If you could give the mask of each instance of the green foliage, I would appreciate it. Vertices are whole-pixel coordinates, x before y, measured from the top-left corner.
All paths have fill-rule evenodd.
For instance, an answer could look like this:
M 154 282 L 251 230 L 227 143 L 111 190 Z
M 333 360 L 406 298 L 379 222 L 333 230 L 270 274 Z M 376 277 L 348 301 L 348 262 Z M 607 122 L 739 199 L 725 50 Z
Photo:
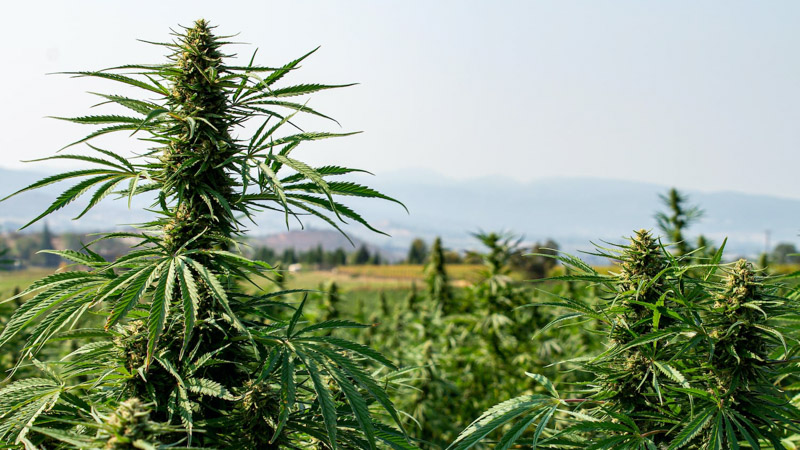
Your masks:
M 691 250 L 685 239 L 684 232 L 689 226 L 700 219 L 704 213 L 698 206 L 691 206 L 687 205 L 688 200 L 687 196 L 683 194 L 673 187 L 666 195 L 660 195 L 661 200 L 668 210 L 667 212 L 660 212 L 656 213 L 655 218 L 659 228 L 674 245 L 673 253 L 679 256 L 686 254 Z
M 243 238 L 243 224 L 258 210 L 279 210 L 287 221 L 308 214 L 337 227 L 348 219 L 375 230 L 356 212 L 338 201 L 339 195 L 393 199 L 358 184 L 329 179 L 361 170 L 336 166 L 312 167 L 296 158 L 301 143 L 353 134 L 301 131 L 294 122 L 300 114 L 328 117 L 290 98 L 345 85 L 285 85 L 280 82 L 314 51 L 278 68 L 226 65 L 225 38 L 216 38 L 207 22 L 200 20 L 167 43 L 169 62 L 155 65 L 129 65 L 101 71 L 71 73 L 76 76 L 113 81 L 143 91 L 143 99 L 98 93 L 106 102 L 128 112 L 60 119 L 100 127 L 64 149 L 87 143 L 90 153 L 65 153 L 47 158 L 80 161 L 94 167 L 46 177 L 12 195 L 62 181 L 76 182 L 25 227 L 93 192 L 81 215 L 110 195 L 126 199 L 149 194 L 158 217 L 132 233 L 111 233 L 96 240 L 135 237 L 139 243 L 128 254 L 109 261 L 92 250 L 92 246 L 52 253 L 89 270 L 62 271 L 36 282 L 13 299 L 27 298 L 4 326 L 0 339 L 4 351 L 20 335 L 26 340 L 18 362 L 32 361 L 42 376 L 17 379 L 0 390 L 0 441 L 7 445 L 34 448 L 375 448 L 379 445 L 408 449 L 403 432 L 386 424 L 400 424 L 400 417 L 379 380 L 370 375 L 372 365 L 395 370 L 396 366 L 374 349 L 326 334 L 335 329 L 362 327 L 350 321 L 333 320 L 310 326 L 302 319 L 306 300 L 295 304 L 290 291 L 248 294 L 240 286 L 274 272 L 269 264 L 244 257 L 237 250 Z M 122 131 L 154 146 L 132 159 L 90 144 L 96 137 Z M 44 363 L 37 360 L 53 344 L 68 341 L 81 345 L 69 355 Z M 103 327 L 80 328 L 88 314 L 105 318 Z M 244 137 L 245 124 L 257 122 L 252 136 Z
M 771 260 L 778 264 L 795 264 L 800 263 L 800 254 L 794 244 L 786 242 L 781 242 L 776 245 L 772 251 Z
M 410 246 L 407 258 L 407 262 L 410 264 L 423 264 L 428 256 L 428 250 L 427 246 L 423 240 L 419 238 L 415 238 L 412 242 Z
M 689 266 L 671 254 L 646 231 L 638 231 L 627 245 L 612 249 L 599 249 L 597 254 L 620 262 L 618 272 L 603 276 L 573 256 L 559 255 L 558 260 L 572 268 L 573 275 L 560 278 L 596 282 L 604 291 L 596 304 L 561 296 L 536 304 L 540 307 L 555 307 L 567 312 L 550 323 L 548 328 L 573 320 L 596 321 L 605 339 L 606 349 L 595 356 L 572 361 L 579 369 L 591 375 L 592 379 L 560 394 L 545 376 L 530 374 L 545 392 L 514 398 L 487 411 L 461 433 L 449 448 L 462 450 L 472 447 L 498 429 L 504 430 L 496 447 L 507 448 L 527 435 L 542 448 L 699 449 L 741 448 L 785 448 L 781 440 L 799 432 L 800 412 L 783 386 L 792 386 L 799 373 L 795 360 L 798 331 L 794 323 L 798 306 L 796 296 L 781 296 L 776 280 L 761 277 L 744 259 L 728 265 L 720 264 L 722 249 L 705 266 Z
M 579 325 L 570 325 L 562 338 L 547 330 L 531 338 L 531 333 L 554 317 L 534 308 L 523 308 L 538 291 L 511 276 L 512 255 L 522 250 L 514 244 L 517 240 L 511 236 L 489 233 L 481 235 L 485 250 L 472 256 L 485 262 L 485 269 L 474 285 L 467 287 L 454 286 L 447 278 L 448 269 L 442 244 L 434 241 L 425 271 L 426 289 L 417 290 L 415 283 L 409 291 L 342 292 L 338 309 L 340 319 L 365 317 L 373 326 L 353 336 L 362 343 L 381 350 L 409 369 L 393 376 L 397 407 L 409 415 L 407 430 L 422 448 L 443 448 L 481 412 L 493 404 L 526 390 L 525 371 L 532 367 L 546 367 L 557 358 L 585 353 L 595 342 Z M 543 371 L 555 379 L 571 382 L 583 379 L 568 373 L 562 374 L 552 366 Z M 551 283 L 550 288 L 559 293 L 562 288 L 561 283 Z M 325 308 L 316 316 L 322 321 L 328 316 Z
M 512 254 L 512 267 L 522 273 L 529 279 L 536 279 L 545 278 L 558 265 L 558 260 L 552 257 L 557 254 L 559 246 L 554 240 L 548 240 L 542 244 L 535 243 L 528 254 L 521 249 Z
M 452 312 L 453 306 L 453 295 L 450 287 L 447 273 L 445 267 L 445 261 L 444 250 L 442 246 L 441 238 L 437 237 L 434 241 L 431 250 L 428 262 L 425 267 L 425 274 L 428 290 L 428 294 L 440 310 L 446 315 Z

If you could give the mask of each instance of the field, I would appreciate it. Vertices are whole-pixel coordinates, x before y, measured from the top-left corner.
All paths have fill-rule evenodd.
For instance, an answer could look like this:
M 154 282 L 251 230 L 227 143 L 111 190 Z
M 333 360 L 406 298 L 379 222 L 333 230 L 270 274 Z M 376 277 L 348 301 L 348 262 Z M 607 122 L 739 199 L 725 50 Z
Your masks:
M 0 297 L 7 298 L 17 290 L 23 290 L 35 281 L 54 272 L 52 269 L 38 268 L 32 268 L 18 271 L 0 271 Z
M 504 269 L 493 273 L 491 265 L 445 265 L 450 292 L 447 298 L 438 300 L 430 289 L 430 278 L 426 278 L 424 265 L 342 266 L 330 271 L 310 270 L 289 273 L 284 281 L 286 289 L 310 289 L 306 316 L 313 323 L 344 319 L 371 325 L 367 330 L 335 331 L 334 336 L 354 340 L 384 353 L 404 369 L 386 380 L 397 407 L 409 417 L 408 425 L 422 448 L 441 448 L 454 439 L 476 417 L 495 404 L 532 390 L 524 374 L 533 370 L 565 385 L 587 379 L 581 372 L 564 372 L 548 363 L 576 355 L 600 353 L 602 342 L 591 336 L 593 326 L 566 323 L 532 339 L 535 331 L 568 310 L 561 308 L 517 308 L 531 303 L 552 301 L 554 293 L 595 303 L 592 285 L 580 281 L 535 283 L 521 281 L 524 275 Z M 0 273 L 0 291 L 5 296 L 49 273 L 49 269 L 30 269 L 21 271 Z M 621 271 L 620 266 L 593 267 L 598 274 L 611 274 Z M 782 265 L 775 268 L 782 273 L 793 273 L 797 266 Z M 258 282 L 269 292 L 276 290 L 267 278 Z M 556 266 L 552 272 L 553 276 L 564 276 L 564 266 Z M 245 291 L 259 293 L 254 287 L 244 284 Z M 503 285 L 492 287 L 497 279 L 504 280 Z M 4 365 L 12 362 L 4 357 Z

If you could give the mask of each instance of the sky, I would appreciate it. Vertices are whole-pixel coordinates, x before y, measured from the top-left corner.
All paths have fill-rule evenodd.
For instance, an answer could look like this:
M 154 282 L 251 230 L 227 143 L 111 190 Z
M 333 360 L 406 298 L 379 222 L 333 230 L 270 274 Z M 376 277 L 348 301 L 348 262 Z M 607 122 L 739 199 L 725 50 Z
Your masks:
M 402 169 L 425 169 L 457 180 L 499 176 L 525 181 L 554 177 L 594 177 L 653 182 L 689 190 L 736 191 L 800 198 L 800 57 L 800 1 L 702 1 L 402 1 L 155 1 L 117 2 L 85 1 L 13 2 L 3 6 L 4 23 L 0 33 L 4 48 L 3 68 L 0 72 L 0 167 L 54 169 L 55 165 L 21 165 L 20 160 L 44 157 L 89 132 L 88 128 L 45 117 L 86 115 L 98 100 L 85 92 L 115 92 L 113 84 L 46 73 L 98 69 L 126 63 L 155 63 L 163 61 L 164 49 L 137 40 L 168 41 L 170 29 L 202 17 L 218 25 L 219 34 L 238 34 L 233 40 L 249 43 L 230 49 L 246 58 L 258 47 L 257 63 L 277 66 L 321 46 L 291 78 L 292 82 L 360 83 L 354 87 L 314 95 L 308 105 L 336 118 L 342 124 L 312 122 L 318 130 L 365 131 L 358 136 L 307 144 L 305 160 L 362 167 L 378 175 Z M 122 138 L 107 143 L 123 153 L 135 147 Z

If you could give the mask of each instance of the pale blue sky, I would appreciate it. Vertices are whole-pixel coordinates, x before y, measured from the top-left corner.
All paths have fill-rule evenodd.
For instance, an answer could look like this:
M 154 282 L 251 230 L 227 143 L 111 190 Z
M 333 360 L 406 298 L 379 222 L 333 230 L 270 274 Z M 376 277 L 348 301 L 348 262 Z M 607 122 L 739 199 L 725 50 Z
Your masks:
M 429 168 L 456 179 L 498 174 L 522 180 L 556 176 L 587 176 L 658 182 L 686 189 L 744 191 L 800 198 L 800 3 L 792 1 L 583 1 L 518 2 L 414 1 L 259 1 L 250 2 L 148 1 L 13 2 L 3 7 L 4 23 L 0 33 L 4 48 L 0 119 L 0 166 L 19 167 L 17 160 L 45 156 L 89 129 L 42 118 L 48 115 L 81 115 L 95 100 L 84 91 L 109 91 L 104 83 L 42 75 L 47 72 L 92 69 L 133 62 L 159 62 L 164 49 L 140 43 L 135 39 L 166 40 L 169 28 L 203 17 L 219 25 L 220 33 L 241 33 L 237 39 L 254 45 L 236 48 L 242 55 L 259 46 L 259 61 L 266 65 L 279 65 L 319 45 L 323 46 L 295 76 L 294 81 L 361 82 L 359 86 L 315 96 L 309 104 L 337 118 L 346 130 L 365 130 L 361 136 L 307 146 L 306 158 L 321 162 L 335 161 L 372 170 L 377 174 L 401 168 Z

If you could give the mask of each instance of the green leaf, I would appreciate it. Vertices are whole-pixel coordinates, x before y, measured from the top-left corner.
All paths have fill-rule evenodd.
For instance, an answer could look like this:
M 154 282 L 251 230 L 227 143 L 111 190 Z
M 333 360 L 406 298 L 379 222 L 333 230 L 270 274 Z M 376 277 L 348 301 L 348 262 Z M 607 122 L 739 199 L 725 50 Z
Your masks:
M 123 75 L 101 72 L 84 71 L 82 72 L 65 72 L 62 74 L 73 75 L 76 77 L 92 77 L 108 79 L 146 90 L 152 92 L 166 96 L 170 93 L 159 87 L 157 87 L 136 79 Z
M 21 193 L 46 186 L 58 182 L 73 178 L 94 175 L 101 175 L 99 174 L 109 175 L 119 173 L 115 171 L 111 171 L 107 169 L 90 169 L 86 170 L 80 170 L 62 173 L 46 177 L 5 197 L 0 201 L 4 201 L 12 197 Z
M 361 344 L 332 336 L 310 336 L 308 337 L 299 337 L 295 338 L 296 341 L 305 342 L 322 342 L 331 344 L 344 349 L 349 350 L 374 360 L 394 370 L 398 370 L 398 367 L 379 352 L 371 348 Z
M 549 392 L 556 398 L 559 398 L 559 395 L 551 381 L 546 377 L 540 374 L 525 372 L 526 376 L 527 376 L 535 380 L 545 388 Z
M 94 106 L 98 106 L 104 103 L 115 103 L 141 114 L 146 115 L 152 110 L 159 107 L 157 104 L 137 99 L 134 99 L 118 95 L 111 95 L 91 92 L 89 93 L 106 99 L 108 101 Z
M 379 198 L 393 202 L 398 204 L 404 208 L 408 213 L 408 208 L 401 202 L 395 199 L 370 188 L 356 183 L 350 182 L 333 181 L 328 183 L 328 188 L 332 194 L 354 196 L 368 198 Z M 284 188 L 287 190 L 299 190 L 314 193 L 324 193 L 317 187 L 316 183 L 299 184 L 289 185 Z
M 101 158 L 87 156 L 83 155 L 67 154 L 61 154 L 59 155 L 53 155 L 48 157 L 31 160 L 27 160 L 22 162 L 36 162 L 60 159 L 65 159 L 83 161 L 111 167 L 112 169 L 124 171 L 128 169 L 128 164 L 122 165 L 105 160 Z
M 269 443 L 274 443 L 279 436 L 288 419 L 290 413 L 295 404 L 296 393 L 295 378 L 295 367 L 289 352 L 283 352 L 283 358 L 281 366 L 281 380 L 280 407 L 278 419 L 278 424 L 272 437 Z
M 536 448 L 539 439 L 544 430 L 545 430 L 553 415 L 557 409 L 558 405 L 557 404 L 552 406 L 546 411 L 541 420 L 540 420 L 534 433 L 533 444 L 533 448 Z
M 274 97 L 278 98 L 305 95 L 323 90 L 347 87 L 356 85 L 356 83 L 350 83 L 352 84 L 334 85 L 310 84 L 303 84 L 272 90 L 259 96 L 252 98 L 270 97 Z
M 372 377 L 368 375 L 359 367 L 355 363 L 352 359 L 330 349 L 321 346 L 311 345 L 305 346 L 320 354 L 324 355 L 340 367 L 376 400 L 390 415 L 397 425 L 402 429 L 402 423 L 394 405 L 384 390 L 377 383 Z
M 89 210 L 95 206 L 103 199 L 114 191 L 119 184 L 127 178 L 125 177 L 116 177 L 99 187 L 84 210 L 77 216 L 72 219 L 77 220 L 84 216 Z
M 192 404 L 188 397 L 186 389 L 183 385 L 179 385 L 176 387 L 177 395 L 177 399 L 176 403 L 177 409 L 181 422 L 186 429 L 188 434 L 191 435 L 193 431 L 194 426 L 192 410 Z
M 242 331 L 249 334 L 247 330 L 242 324 L 236 314 L 231 310 L 226 292 L 215 275 L 214 275 L 204 266 L 195 260 L 188 258 L 184 258 L 183 260 L 193 267 L 207 285 L 212 295 L 223 308 L 229 316 L 235 327 Z
M 131 134 L 131 136 L 140 130 L 147 124 L 157 117 L 164 114 L 169 112 L 169 110 L 162 108 L 151 110 L 144 119 L 145 120 L 141 120 L 137 127 Z
M 300 304 L 295 311 L 289 323 L 287 330 L 287 337 L 292 337 L 293 330 L 301 317 L 308 295 L 304 294 L 303 298 Z
M 334 319 L 328 320 L 306 327 L 296 333 L 291 337 L 295 337 L 315 331 L 330 329 L 347 328 L 370 328 L 370 325 L 361 324 L 353 321 L 342 319 Z
M 288 229 L 289 224 L 289 209 L 283 187 L 282 183 L 278 179 L 276 175 L 268 165 L 264 163 L 259 163 L 259 167 L 261 170 L 267 177 L 270 186 L 280 199 L 285 211 L 285 221 Z
M 327 385 L 322 379 L 319 369 L 313 359 L 300 353 L 298 353 L 307 369 L 312 381 L 320 406 L 325 426 L 328 436 L 328 443 L 333 450 L 338 449 L 337 434 L 337 415 L 333 399 L 330 391 Z
M 318 50 L 319 46 L 304 55 L 286 64 L 272 73 L 261 83 L 252 89 L 256 92 L 262 88 L 267 88 L 284 77 L 288 73 L 296 68 L 299 63 Z M 252 68 L 248 68 L 248 70 L 253 70 Z
M 476 420 L 460 433 L 456 440 L 448 447 L 448 450 L 467 450 L 475 445 L 496 429 L 523 414 L 536 412 L 550 402 L 552 402 L 551 398 L 539 395 L 525 395 L 508 400 L 497 405 L 486 411 Z
M 111 133 L 122 131 L 132 130 L 136 130 L 138 126 L 135 124 L 125 124 L 123 125 L 115 125 L 107 127 L 102 128 L 93 132 L 86 136 L 65 146 L 60 149 L 61 150 L 83 143 L 100 136 Z
M 314 168 L 315 172 L 322 176 L 329 176 L 342 175 L 357 172 L 366 173 L 372 175 L 373 174 L 365 170 L 329 165 Z M 292 183 L 305 179 L 304 174 L 296 173 L 281 179 L 281 182 L 285 184 Z
M 538 414 L 532 414 L 520 420 L 505 433 L 495 447 L 495 450 L 508 450 L 519 438 L 526 429 L 531 426 L 531 424 L 542 417 L 545 412 L 543 411 Z
M 296 103 L 276 100 L 264 100 L 258 101 L 248 102 L 248 105 L 269 105 L 280 106 L 298 111 L 307 113 L 330 120 L 339 124 L 339 122 L 334 119 L 311 108 L 307 106 Z
M 256 383 L 261 383 L 265 381 L 276 367 L 281 364 L 284 350 L 285 349 L 276 347 L 272 349 L 266 360 L 265 360 L 261 366 L 260 373 L 257 379 L 256 378 Z
M 688 382 L 682 373 L 670 365 L 666 363 L 662 363 L 654 360 L 653 363 L 659 370 L 672 380 L 676 382 L 685 388 L 691 388 Z
M 64 191 L 45 211 L 22 227 L 20 229 L 26 228 L 37 221 L 53 212 L 62 208 L 76 199 L 86 192 L 93 186 L 104 181 L 108 180 L 109 176 L 105 175 L 91 178 L 83 181 Z
M 196 318 L 196 313 L 199 307 L 200 299 L 194 279 L 190 269 L 186 264 L 183 257 L 178 257 L 178 268 L 177 273 L 180 285 L 180 289 L 183 309 L 184 323 L 184 343 L 181 350 L 180 356 L 182 358 L 190 340 Z
M 130 285 L 114 305 L 105 325 L 105 329 L 107 330 L 114 325 L 126 315 L 144 296 L 147 290 L 157 276 L 164 263 L 160 263 L 143 269 L 132 279 Z
M 372 450 L 376 450 L 375 432 L 366 402 L 359 392 L 355 389 L 351 381 L 339 370 L 334 366 L 326 364 L 328 371 L 336 381 L 338 385 L 344 393 L 348 403 L 356 418 L 360 428 L 360 431 L 364 433 Z
M 169 265 L 167 271 L 167 276 L 161 276 L 153 297 L 148 318 L 148 336 L 147 353 L 145 365 L 148 369 L 158 340 L 163 330 L 165 320 L 168 312 L 175 286 L 175 259 L 169 261 Z
M 67 117 L 63 117 L 49 116 L 49 118 L 67 121 L 82 124 L 106 124 L 110 123 L 125 124 L 138 124 L 142 122 L 141 118 L 113 115 L 99 115 L 95 116 L 86 116 L 69 118 Z
M 272 158 L 281 163 L 287 165 L 298 172 L 303 174 L 307 178 L 313 182 L 326 196 L 330 203 L 332 211 L 339 217 L 340 217 L 336 209 L 336 204 L 333 199 L 331 191 L 327 183 L 321 175 L 316 172 L 306 164 L 283 155 L 277 154 L 279 155 L 271 155 Z
M 185 381 L 185 386 L 188 391 L 199 394 L 227 400 L 231 400 L 234 398 L 226 388 L 221 384 L 215 381 L 203 378 L 187 378 Z
M 673 327 L 639 336 L 626 344 L 619 349 L 620 351 L 629 349 L 635 347 L 658 341 L 664 338 L 672 337 L 680 333 L 681 330 Z
M 695 416 L 693 420 L 682 429 L 671 443 L 669 449 L 670 450 L 674 450 L 682 447 L 691 441 L 708 423 L 714 416 L 716 408 L 712 407 L 708 407 Z
M 48 289 L 41 292 L 16 309 L 0 334 L 0 347 L 5 345 L 22 330 L 29 326 L 38 318 L 46 314 L 55 308 L 60 304 L 92 288 L 93 284 L 85 284 L 83 279 L 70 279 L 68 283 L 58 283 L 53 285 Z
M 363 225 L 370 230 L 374 232 L 388 236 L 389 235 L 373 227 L 361 216 L 351 209 L 340 203 L 336 202 L 330 203 L 324 199 L 310 195 L 298 194 L 287 194 L 287 198 L 290 198 L 289 203 L 292 204 L 294 199 L 295 199 L 321 207 L 336 213 L 337 217 L 344 216 L 354 220 Z
M 360 134 L 362 132 L 333 133 L 326 132 L 304 132 L 295 134 L 282 137 L 262 146 L 259 146 L 259 149 L 274 148 L 286 144 L 290 144 L 279 151 L 279 155 L 285 156 L 301 142 L 312 141 L 334 138 L 351 136 L 356 134 Z M 285 162 L 279 162 L 282 164 Z

